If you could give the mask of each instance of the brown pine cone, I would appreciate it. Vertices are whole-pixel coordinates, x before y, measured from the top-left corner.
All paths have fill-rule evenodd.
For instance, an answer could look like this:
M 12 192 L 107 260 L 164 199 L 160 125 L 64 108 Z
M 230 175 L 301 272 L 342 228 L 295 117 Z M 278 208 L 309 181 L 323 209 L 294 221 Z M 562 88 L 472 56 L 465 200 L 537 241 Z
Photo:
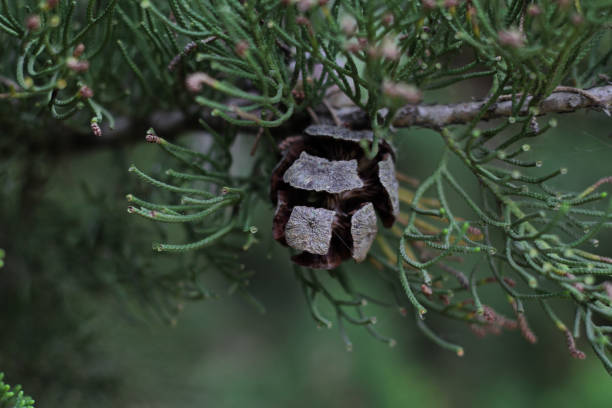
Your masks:
M 377 232 L 376 212 L 380 217 L 384 226 L 388 228 L 393 224 L 399 212 L 398 183 L 395 174 L 395 152 L 385 140 L 379 141 L 379 151 L 374 159 L 368 159 L 359 143 L 363 139 L 373 141 L 372 131 L 352 131 L 345 128 L 325 125 L 314 125 L 307 128 L 304 135 L 290 137 L 281 142 L 280 147 L 283 157 L 274 170 L 271 179 L 271 201 L 277 205 L 273 223 L 273 237 L 282 244 L 303 251 L 291 258 L 296 264 L 317 269 L 332 269 L 351 257 L 359 262 L 365 259 Z

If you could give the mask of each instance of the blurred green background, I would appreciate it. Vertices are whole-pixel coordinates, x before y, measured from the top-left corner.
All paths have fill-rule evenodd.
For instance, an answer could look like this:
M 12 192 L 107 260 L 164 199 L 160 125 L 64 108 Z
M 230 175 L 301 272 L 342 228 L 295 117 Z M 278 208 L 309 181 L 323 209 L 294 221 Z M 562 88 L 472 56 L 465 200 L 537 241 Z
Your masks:
M 163 318 L 166 312 L 155 307 L 164 297 L 155 297 L 165 274 L 181 267 L 181 257 L 154 254 L 150 246 L 157 232 L 155 225 L 126 214 L 125 193 L 150 191 L 128 175 L 127 168 L 132 162 L 147 171 L 160 172 L 169 159 L 153 146 L 144 144 L 65 154 L 16 155 L 0 164 L 0 247 L 7 250 L 6 266 L 0 272 L 0 367 L 9 383 L 21 383 L 40 407 L 338 407 L 573 407 L 612 407 L 612 389 L 610 379 L 590 348 L 579 339 L 578 344 L 589 356 L 583 361 L 571 359 L 562 336 L 536 306 L 528 308 L 530 324 L 540 339 L 536 345 L 527 344 L 516 331 L 478 339 L 463 324 L 427 315 L 428 323 L 442 336 L 465 347 L 465 356 L 460 358 L 430 343 L 417 329 L 412 316 L 402 317 L 397 311 L 368 306 L 377 317 L 380 330 L 398 340 L 393 349 L 375 340 L 358 327 L 348 327 L 354 350 L 348 353 L 336 329 L 318 329 L 309 314 L 299 286 L 294 279 L 286 250 L 270 240 L 272 209 L 267 203 L 258 209 L 259 243 L 241 257 L 246 268 L 255 270 L 251 291 L 266 305 L 267 313 L 262 315 L 238 296 L 168 306 L 179 311 L 176 320 Z M 565 189 L 578 189 L 612 173 L 610 120 L 600 113 L 592 112 L 558 117 L 558 128 L 533 141 L 530 156 L 544 161 L 543 174 L 560 165 L 569 169 L 562 182 Z M 398 139 L 400 170 L 420 179 L 434 167 L 442 147 L 439 135 L 426 130 L 407 130 Z M 359 265 L 350 270 L 363 285 L 370 282 L 371 269 Z M 224 291 L 222 282 L 203 265 L 203 281 Z M 246 136 L 236 147 L 236 156 L 246 158 L 253 140 Z M 612 254 L 609 236 L 602 239 L 597 253 Z M 27 171 L 40 177 L 37 185 L 24 185 Z M 492 288 L 484 296 L 504 297 L 500 288 Z M 188 136 L 181 141 L 189 144 L 196 139 Z

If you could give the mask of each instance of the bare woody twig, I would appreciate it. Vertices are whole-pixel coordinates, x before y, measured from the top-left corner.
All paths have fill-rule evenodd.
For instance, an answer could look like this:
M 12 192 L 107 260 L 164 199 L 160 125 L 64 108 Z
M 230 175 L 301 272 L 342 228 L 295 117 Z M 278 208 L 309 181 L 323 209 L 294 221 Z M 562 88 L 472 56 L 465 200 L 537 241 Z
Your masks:
M 397 127 L 419 126 L 430 128 L 440 128 L 448 125 L 469 123 L 477 117 L 486 101 L 478 101 L 447 105 L 408 105 L 401 109 L 393 123 Z M 541 102 L 538 107 L 539 115 L 550 113 L 565 113 L 575 111 L 579 109 L 599 107 L 607 111 L 607 107 L 612 104 L 612 85 L 609 85 L 590 89 L 586 91 L 570 89 L 564 87 L 555 92 Z M 512 115 L 512 100 L 505 100 L 493 104 L 486 113 L 482 116 L 481 120 L 488 120 L 503 117 L 508 117 Z M 526 115 L 528 106 L 533 96 L 528 96 L 520 112 L 521 115 Z

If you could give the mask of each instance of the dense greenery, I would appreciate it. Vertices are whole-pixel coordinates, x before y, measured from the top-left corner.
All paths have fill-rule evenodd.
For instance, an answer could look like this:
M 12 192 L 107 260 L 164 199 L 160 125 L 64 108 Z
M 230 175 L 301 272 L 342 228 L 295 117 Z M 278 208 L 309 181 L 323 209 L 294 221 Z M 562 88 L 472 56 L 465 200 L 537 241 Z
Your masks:
M 530 311 L 539 307 L 557 329 L 573 358 L 586 357 L 575 341 L 584 339 L 611 374 L 612 259 L 605 256 L 605 231 L 612 226 L 612 201 L 603 190 L 612 179 L 596 164 L 580 186 L 569 183 L 566 166 L 546 159 L 539 141 L 559 128 L 554 113 L 593 109 L 586 126 L 609 115 L 612 42 L 609 25 L 612 6 L 608 0 L 390 1 L 168 0 L 0 1 L 0 175 L 2 179 L 0 219 L 0 266 L 6 283 L 0 290 L 4 324 L 11 328 L 0 362 L 1 369 L 35 377 L 36 388 L 59 376 L 64 384 L 96 390 L 109 398 L 116 382 L 106 369 L 57 371 L 58 365 L 79 366 L 90 358 L 94 324 L 97 308 L 87 301 L 117 299 L 115 307 L 133 317 L 145 310 L 174 325 L 185 301 L 213 299 L 225 293 L 238 293 L 262 312 L 268 301 L 254 297 L 250 288 L 259 279 L 254 266 L 270 252 L 266 232 L 272 222 L 260 214 L 269 209 L 270 173 L 279 159 L 278 144 L 315 121 L 374 131 L 374 143 L 361 143 L 367 155 L 376 156 L 379 137 L 397 145 L 402 213 L 393 229 L 380 232 L 367 260 L 366 278 L 350 263 L 329 272 L 282 265 L 302 289 L 309 312 L 320 327 L 338 327 L 348 350 L 352 347 L 346 323 L 361 326 L 376 339 L 393 346 L 397 341 L 379 330 L 372 306 L 415 315 L 416 326 L 433 342 L 462 356 L 465 350 L 434 330 L 429 317 L 436 314 L 467 323 L 477 335 L 517 329 L 530 343 L 538 340 L 526 320 Z M 79 193 L 63 188 L 56 168 L 76 154 L 108 148 L 108 152 L 82 166 L 97 166 Z M 426 151 L 422 168 L 414 168 L 409 139 L 415 134 L 438 140 L 443 147 Z M 118 196 L 127 194 L 128 212 L 149 220 L 120 215 Z M 155 145 L 136 152 L 125 147 L 143 139 Z M 130 179 L 106 170 L 116 166 L 129 167 Z M 54 310 L 54 318 L 40 322 L 32 317 L 45 310 Z M 44 338 L 21 342 L 35 325 Z M 68 265 L 88 265 L 87 273 L 72 271 Z M 200 137 L 177 140 L 184 133 L 198 131 Z M 52 353 L 69 343 L 75 352 Z M 149 240 L 157 254 L 142 250 Z M 54 395 L 61 395 L 62 385 L 54 385 Z

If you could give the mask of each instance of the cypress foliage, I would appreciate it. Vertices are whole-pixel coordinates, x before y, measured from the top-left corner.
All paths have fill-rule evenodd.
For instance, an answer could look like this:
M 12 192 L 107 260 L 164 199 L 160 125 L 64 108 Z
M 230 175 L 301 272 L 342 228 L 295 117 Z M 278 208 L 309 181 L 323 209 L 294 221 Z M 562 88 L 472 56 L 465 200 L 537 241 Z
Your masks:
M 526 320 L 531 308 L 541 308 L 558 330 L 572 357 L 584 358 L 574 339 L 583 336 L 611 375 L 612 259 L 597 250 L 599 234 L 612 226 L 612 202 L 603 189 L 612 179 L 597 173 L 592 183 L 573 190 L 564 184 L 565 167 L 545 171 L 532 142 L 558 125 L 548 114 L 590 109 L 607 116 L 612 97 L 610 16 L 612 9 L 609 0 L 530 1 L 281 0 L 174 0 L 4 1 L 0 2 L 0 122 L 8 136 L 1 144 L 0 174 L 11 175 L 9 159 L 30 162 L 65 148 L 110 146 L 142 138 L 164 152 L 173 164 L 164 171 L 148 172 L 139 162 L 129 167 L 128 213 L 156 222 L 182 224 L 183 232 L 152 244 L 155 252 L 178 253 L 155 273 L 144 273 L 156 254 L 133 254 L 139 238 L 130 232 L 141 224 L 125 225 L 100 233 L 100 240 L 134 272 L 132 286 L 114 281 L 113 288 L 129 296 L 137 285 L 144 302 L 170 323 L 175 319 L 177 301 L 206 299 L 217 295 L 203 284 L 197 267 L 211 268 L 226 280 L 228 293 L 238 293 L 262 311 L 264 305 L 247 290 L 253 273 L 239 264 L 238 253 L 258 250 L 258 231 L 272 225 L 255 223 L 255 208 L 267 205 L 271 173 L 280 158 L 278 146 L 286 137 L 300 133 L 311 121 L 373 131 L 373 140 L 360 143 L 366 157 L 375 158 L 381 138 L 398 145 L 414 127 L 428 128 L 445 146 L 443 154 L 427 157 L 435 169 L 420 181 L 399 172 L 401 212 L 391 232 L 380 232 L 366 260 L 373 276 L 389 289 L 383 297 L 356 282 L 347 263 L 328 273 L 292 266 L 315 323 L 325 327 L 337 326 L 348 349 L 352 347 L 343 325 L 361 325 L 378 340 L 393 346 L 396 341 L 379 332 L 365 305 L 371 302 L 405 314 L 414 312 L 418 329 L 441 347 L 463 356 L 463 347 L 448 342 L 428 326 L 426 317 L 434 313 L 465 322 L 478 334 L 517 329 L 530 343 L 538 340 Z M 232 148 L 242 134 L 253 134 L 252 163 L 246 173 L 236 174 Z M 445 92 L 479 79 L 486 89 L 480 100 L 451 101 Z M 16 202 L 2 204 L 16 213 L 35 201 L 37 178 L 31 173 Z M 186 130 L 201 130 L 208 134 L 204 149 L 182 146 L 172 139 Z M 481 292 L 485 285 L 500 285 L 507 311 L 495 311 Z M 397 166 L 410 161 L 410 151 L 397 151 Z M 320 301 L 328 302 L 335 316 L 325 316 Z M 471 179 L 454 172 L 453 163 L 459 163 Z M 115 234 L 126 238 L 120 245 L 104 238 Z M 0 243 L 11 253 L 9 234 Z M 342 298 L 329 285 L 339 285 Z

